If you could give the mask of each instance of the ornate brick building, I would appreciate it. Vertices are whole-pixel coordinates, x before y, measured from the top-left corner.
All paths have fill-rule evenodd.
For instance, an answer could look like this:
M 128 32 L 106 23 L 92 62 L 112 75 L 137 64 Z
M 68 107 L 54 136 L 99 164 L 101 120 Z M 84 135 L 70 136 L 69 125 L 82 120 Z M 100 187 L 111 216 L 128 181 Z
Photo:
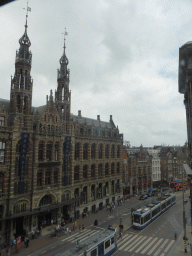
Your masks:
M 50 223 L 52 218 L 56 224 L 64 219 L 76 218 L 85 211 L 94 211 L 109 202 L 114 201 L 122 196 L 122 148 L 123 136 L 115 125 L 111 115 L 109 122 L 102 122 L 99 115 L 96 120 L 82 117 L 80 110 L 77 116 L 71 114 L 71 93 L 69 89 L 69 76 L 68 61 L 65 51 L 65 42 L 63 55 L 60 60 L 60 66 L 57 79 L 57 88 L 54 98 L 51 90 L 45 106 L 32 107 L 32 93 L 33 81 L 31 77 L 31 67 L 32 55 L 29 49 L 31 45 L 27 32 L 27 21 L 26 19 L 25 32 L 19 41 L 20 47 L 16 53 L 14 77 L 11 78 L 11 87 L 10 100 L 0 99 L 0 233 L 2 241 L 12 239 L 14 235 L 21 235 L 25 229 L 28 232 L 36 228 Z

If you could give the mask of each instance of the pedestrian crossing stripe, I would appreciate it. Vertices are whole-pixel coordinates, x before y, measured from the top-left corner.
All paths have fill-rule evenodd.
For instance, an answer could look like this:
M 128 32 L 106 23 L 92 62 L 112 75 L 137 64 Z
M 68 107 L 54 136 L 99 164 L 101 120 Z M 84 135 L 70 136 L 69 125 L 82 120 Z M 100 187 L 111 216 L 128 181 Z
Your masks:
M 141 255 L 148 254 L 146 255 L 153 256 L 165 256 L 165 255 L 170 249 L 173 244 L 174 244 L 175 240 L 166 239 L 162 238 L 152 237 L 142 236 L 128 233 L 123 236 L 123 238 L 118 240 L 117 245 L 117 250 L 127 252 L 139 253 Z M 85 229 L 85 230 L 79 233 L 78 232 L 72 235 L 70 235 L 61 241 L 63 242 L 76 243 L 77 241 L 82 242 L 88 238 L 98 233 L 100 231 L 89 229 Z
M 117 249 L 120 251 L 125 251 L 137 253 L 140 253 L 140 255 L 147 254 L 147 255 L 160 256 L 164 256 L 169 250 L 174 243 L 176 241 L 174 240 L 167 239 L 154 237 L 141 236 L 130 234 L 125 234 L 122 240 L 119 239 L 118 243 L 117 244 Z

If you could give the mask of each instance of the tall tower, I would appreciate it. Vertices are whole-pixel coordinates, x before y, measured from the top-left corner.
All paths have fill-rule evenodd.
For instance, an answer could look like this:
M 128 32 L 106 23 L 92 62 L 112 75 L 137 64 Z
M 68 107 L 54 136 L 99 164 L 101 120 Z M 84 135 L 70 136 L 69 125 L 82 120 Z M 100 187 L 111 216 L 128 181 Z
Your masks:
M 60 69 L 58 69 L 57 76 L 57 80 L 58 86 L 57 84 L 57 89 L 55 92 L 55 101 L 57 108 L 61 118 L 65 124 L 66 129 L 66 133 L 67 132 L 69 128 L 70 114 L 70 107 L 71 97 L 71 93 L 69 90 L 69 79 L 70 71 L 67 66 L 69 62 L 67 57 L 65 53 L 65 48 L 66 50 L 65 43 L 65 36 L 64 39 L 64 51 L 62 56 L 60 59 Z
M 33 81 L 32 80 L 30 74 L 31 69 L 32 55 L 30 50 L 29 52 L 29 48 L 31 45 L 31 43 L 27 34 L 27 19 L 28 15 L 26 15 L 26 19 L 25 30 L 23 35 L 19 40 L 20 47 L 18 51 L 16 51 L 15 68 L 15 73 L 13 79 L 11 76 L 11 91 L 10 96 L 11 114 L 20 113 L 23 115 L 27 115 L 31 114 L 32 94 Z

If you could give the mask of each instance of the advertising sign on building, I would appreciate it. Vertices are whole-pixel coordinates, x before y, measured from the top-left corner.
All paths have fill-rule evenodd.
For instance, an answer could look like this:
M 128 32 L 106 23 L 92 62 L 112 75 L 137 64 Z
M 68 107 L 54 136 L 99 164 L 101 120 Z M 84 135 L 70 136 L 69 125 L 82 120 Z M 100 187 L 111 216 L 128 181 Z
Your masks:
M 16 249 L 18 250 L 21 246 L 21 237 L 18 237 L 16 243 Z

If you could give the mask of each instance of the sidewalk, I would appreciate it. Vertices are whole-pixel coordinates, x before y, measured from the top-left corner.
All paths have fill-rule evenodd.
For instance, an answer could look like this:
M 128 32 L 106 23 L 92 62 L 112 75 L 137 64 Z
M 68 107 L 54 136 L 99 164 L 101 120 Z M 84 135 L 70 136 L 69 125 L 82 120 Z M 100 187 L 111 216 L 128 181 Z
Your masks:
M 187 243 L 187 253 L 185 253 L 184 248 L 185 248 L 184 246 L 184 242 L 183 238 L 184 234 L 184 230 L 177 239 L 177 240 L 174 245 L 169 252 L 168 256 L 173 256 L 171 255 L 177 256 L 192 255 L 192 253 L 190 249 L 190 245 L 192 245 L 192 239 L 191 228 L 191 224 L 189 223 L 186 228 L 186 235 L 188 239 L 186 245 Z
M 41 231 L 41 235 L 37 238 L 29 241 L 29 247 L 25 248 L 24 242 L 21 242 L 21 248 L 19 248 L 19 252 L 15 254 L 15 251 L 13 247 L 11 249 L 11 255 L 27 256 L 44 247 L 53 243 L 54 243 L 60 239 L 62 239 L 67 236 L 67 234 L 62 232 L 58 235 L 57 239 L 52 238 L 51 236 L 51 232 L 52 226 L 48 226 L 50 227 L 43 228 Z M 113 214 L 114 212 L 110 213 L 109 209 L 107 212 L 106 208 L 103 208 L 102 210 L 96 213 L 90 213 L 87 217 L 76 220 L 77 224 L 76 228 L 75 226 L 75 231 L 70 232 L 72 234 L 75 232 L 79 232 L 79 225 L 80 225 L 84 224 L 85 228 L 91 225 L 93 225 L 95 220 L 98 220 L 98 224 L 100 224 L 100 221 L 107 218 L 108 216 Z M 129 224 L 129 222 L 124 219 L 123 222 L 124 227 L 124 231 L 128 228 Z M 125 205 L 127 207 L 130 203 L 126 201 L 122 206 L 120 204 L 119 209 L 123 209 Z M 1 250 L 1 256 L 7 256 L 6 249 L 2 249 L 4 250 Z M 68 224 L 64 227 L 71 227 L 72 231 L 73 223 L 70 224 Z M 120 224 L 118 223 L 112 226 L 116 227 Z M 115 212 L 117 212 L 118 207 L 116 207 Z M 134 198 L 131 200 L 130 201 L 134 201 Z M 54 228 L 57 225 L 53 225 Z

